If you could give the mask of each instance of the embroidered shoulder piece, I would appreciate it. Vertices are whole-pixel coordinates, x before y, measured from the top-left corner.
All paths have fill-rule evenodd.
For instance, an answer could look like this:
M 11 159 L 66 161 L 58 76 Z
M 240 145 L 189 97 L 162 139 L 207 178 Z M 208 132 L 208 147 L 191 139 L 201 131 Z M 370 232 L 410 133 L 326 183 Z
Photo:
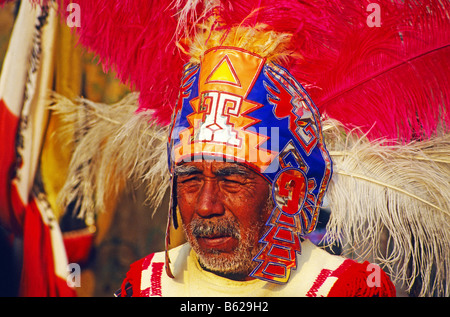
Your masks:
M 153 253 L 137 261 L 130 265 L 130 269 L 127 274 L 122 284 L 121 289 L 118 290 L 113 294 L 117 297 L 139 297 L 162 296 L 161 289 L 161 277 L 164 266 L 164 262 L 152 261 L 155 254 Z

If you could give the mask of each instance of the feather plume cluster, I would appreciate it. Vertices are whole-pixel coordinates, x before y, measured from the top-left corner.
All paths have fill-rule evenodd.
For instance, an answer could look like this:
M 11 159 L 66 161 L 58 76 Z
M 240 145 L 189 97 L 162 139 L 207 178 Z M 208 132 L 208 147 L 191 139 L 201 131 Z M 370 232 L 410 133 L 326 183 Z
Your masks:
M 327 194 L 332 212 L 332 216 L 327 226 L 327 233 L 325 238 L 330 244 L 337 243 L 342 245 L 346 255 L 360 260 L 369 259 L 382 265 L 394 281 L 404 284 L 409 291 L 414 287 L 420 296 L 449 296 L 450 257 L 450 135 L 446 134 L 429 140 L 389 146 L 373 141 L 354 133 L 348 133 L 338 122 L 326 121 L 324 134 L 334 165 L 334 175 Z M 416 284 L 419 275 L 422 283 L 419 288 Z
M 226 30 L 222 29 L 215 30 L 210 26 L 216 21 L 210 18 L 205 24 L 205 32 L 198 32 L 194 38 L 189 41 L 189 50 L 190 62 L 195 63 L 200 63 L 203 53 L 211 48 L 221 46 L 227 46 L 238 47 L 253 52 L 258 52 L 258 55 L 271 61 L 282 62 L 289 54 L 288 46 L 291 41 L 291 35 L 287 33 L 283 33 L 267 30 L 265 25 L 257 25 L 254 27 L 234 27 Z
M 264 28 L 264 32 L 274 32 L 291 38 L 282 64 L 304 85 L 322 113 L 345 124 L 348 129 L 358 128 L 371 139 L 384 138 L 408 142 L 414 139 L 431 137 L 442 126 L 448 130 L 450 126 L 448 86 L 450 20 L 448 14 L 450 7 L 449 1 L 431 0 L 412 1 L 378 0 L 381 27 L 369 27 L 368 22 L 370 0 L 296 1 L 254 1 L 224 0 L 220 1 L 176 0 L 171 3 L 161 0 L 148 1 L 140 0 L 119 1 L 65 0 L 79 4 L 83 13 L 79 34 L 81 43 L 96 53 L 106 70 L 115 70 L 122 81 L 140 91 L 139 110 L 153 109 L 157 121 L 168 125 L 177 97 L 182 65 L 190 59 L 190 55 L 198 55 L 197 46 L 189 47 L 189 41 L 199 35 L 208 41 L 212 31 L 228 31 L 241 28 Z M 214 23 L 205 24 L 208 20 Z
M 227 30 L 238 27 L 252 27 L 265 24 L 265 31 L 294 34 L 289 50 L 290 54 L 314 55 L 318 52 L 320 35 L 326 32 L 328 26 L 320 8 L 326 8 L 326 1 L 318 0 L 314 6 L 302 1 L 218 1 L 178 0 L 171 3 L 163 0 L 130 0 L 126 1 L 116 0 L 105 1 L 89 0 L 65 0 L 62 7 L 66 7 L 71 2 L 77 3 L 81 9 L 81 28 L 77 29 L 81 44 L 94 52 L 99 58 L 105 70 L 113 70 L 123 82 L 140 92 L 138 111 L 153 110 L 155 120 L 161 124 L 168 124 L 177 98 L 182 66 L 190 60 L 188 42 L 197 35 L 211 32 L 205 28 L 205 21 L 214 20 L 210 25 L 213 30 Z M 62 14 L 69 14 L 62 9 Z
M 182 68 L 187 59 L 178 51 L 175 40 L 178 25 L 175 15 L 175 11 L 168 6 L 168 2 L 163 0 L 136 0 L 128 1 L 116 0 L 108 1 L 86 0 L 65 0 L 62 5 L 63 9 L 71 2 L 78 4 L 81 10 L 80 23 L 82 27 L 77 29 L 80 39 L 80 44 L 92 51 L 97 55 L 105 71 L 114 71 L 122 82 L 139 92 L 139 110 L 153 109 L 153 119 L 166 126 L 170 121 L 173 107 L 177 97 Z M 63 10 L 62 14 L 69 14 Z
M 82 218 L 91 218 L 94 214 L 105 210 L 105 201 L 110 197 L 116 197 L 128 185 L 136 186 L 146 184 L 147 202 L 156 210 L 163 198 L 169 186 L 169 176 L 167 172 L 167 157 L 166 152 L 168 127 L 161 127 L 152 123 L 151 111 L 136 113 L 138 101 L 138 94 L 132 93 L 116 103 L 110 105 L 97 103 L 81 98 L 73 101 L 54 93 L 51 97 L 52 104 L 51 109 L 60 115 L 67 123 L 57 132 L 62 135 L 71 134 L 73 141 L 73 152 L 66 182 L 59 195 L 59 202 L 63 207 L 73 204 L 77 215 Z
M 369 13 L 366 8 L 371 1 L 341 1 L 334 20 L 329 20 L 335 33 L 330 41 L 334 54 L 321 56 L 320 59 L 323 65 L 322 73 L 310 71 L 307 81 L 315 88 L 308 91 L 322 113 L 345 124 L 348 129 L 358 128 L 371 140 L 381 138 L 407 143 L 413 140 L 424 139 L 435 136 L 437 131 L 444 129 L 448 132 L 450 128 L 449 93 L 450 45 L 450 19 L 448 15 L 450 5 L 448 1 L 431 0 L 419 1 L 396 1 L 387 0 L 378 2 L 381 27 L 368 27 L 367 20 Z

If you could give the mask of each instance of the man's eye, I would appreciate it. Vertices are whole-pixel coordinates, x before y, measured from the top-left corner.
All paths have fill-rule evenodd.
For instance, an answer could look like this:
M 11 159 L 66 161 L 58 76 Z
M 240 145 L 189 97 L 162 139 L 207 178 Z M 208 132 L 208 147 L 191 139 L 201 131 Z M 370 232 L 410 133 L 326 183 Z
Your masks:
M 233 185 L 240 185 L 244 184 L 245 179 L 244 179 L 241 177 L 226 177 L 221 180 L 226 184 Z
M 199 181 L 199 177 L 197 176 L 189 176 L 185 177 L 182 177 L 178 179 L 178 183 L 184 184 L 192 182 L 196 182 Z
M 230 179 L 226 178 L 224 180 L 225 182 L 239 184 L 240 182 L 234 179 Z

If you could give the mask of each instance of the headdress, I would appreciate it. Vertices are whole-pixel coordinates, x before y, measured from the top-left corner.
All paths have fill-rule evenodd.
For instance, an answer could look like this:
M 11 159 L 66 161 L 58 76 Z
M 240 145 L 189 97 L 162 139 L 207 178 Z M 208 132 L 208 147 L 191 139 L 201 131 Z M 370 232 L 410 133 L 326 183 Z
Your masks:
M 448 259 L 450 194 L 449 190 L 448 131 L 450 122 L 448 84 L 449 29 L 448 4 L 441 1 L 378 1 L 381 26 L 370 24 L 369 1 L 185 1 L 176 1 L 167 6 L 167 1 L 96 1 L 78 0 L 81 10 L 80 43 L 97 53 L 105 68 L 115 70 L 120 78 L 139 92 L 108 108 L 83 101 L 93 114 L 92 121 L 84 122 L 85 132 L 79 140 L 72 167 L 72 176 L 63 192 L 67 203 L 77 196 L 84 197 L 82 212 L 91 212 L 93 204 L 82 185 L 95 190 L 97 209 L 102 207 L 103 193 L 128 178 L 143 179 L 150 181 L 149 197 L 157 204 L 172 180 L 164 166 L 169 161 L 169 168 L 183 160 L 207 156 L 246 163 L 272 183 L 275 208 L 268 225 L 272 229 L 260 240 L 265 245 L 257 258 L 259 265 L 252 275 L 276 282 L 286 282 L 290 269 L 295 267 L 295 252 L 300 251 L 298 235 L 313 231 L 326 187 L 332 216 L 328 229 L 328 238 L 345 244 L 346 249 L 374 257 L 391 275 L 411 288 L 419 271 L 423 283 L 421 294 L 448 294 L 447 281 L 450 273 Z M 175 201 L 169 214 L 172 220 L 176 218 Z M 168 152 L 165 147 L 165 137 L 169 140 Z M 382 246 L 381 237 L 387 238 Z
M 265 177 L 272 186 L 275 208 L 269 221 L 270 229 L 261 242 L 267 245 L 256 260 L 261 262 L 253 274 L 266 280 L 286 282 L 291 268 L 296 266 L 296 252 L 300 252 L 300 236 L 311 232 L 315 227 L 322 200 L 331 177 L 331 160 L 325 148 L 318 111 L 304 89 L 287 70 L 252 51 L 245 50 L 241 47 L 222 45 L 213 47 L 202 53 L 200 64 L 188 63 L 183 74 L 180 95 L 169 136 L 169 167 L 173 176 L 174 166 L 183 162 L 206 158 L 229 162 L 241 162 Z M 227 30 L 236 44 L 248 41 L 248 32 L 243 32 L 240 38 L 235 30 Z M 253 37 L 272 44 L 265 33 L 251 32 Z M 176 207 L 173 202 L 173 220 L 176 220 Z M 174 189 L 171 201 L 176 202 Z

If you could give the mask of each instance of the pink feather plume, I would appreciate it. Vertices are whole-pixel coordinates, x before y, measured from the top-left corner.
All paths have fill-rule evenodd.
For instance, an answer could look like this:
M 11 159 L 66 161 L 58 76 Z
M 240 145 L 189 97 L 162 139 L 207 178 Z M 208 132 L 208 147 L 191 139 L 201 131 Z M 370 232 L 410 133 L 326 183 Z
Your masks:
M 257 23 L 265 23 L 269 29 L 293 34 L 292 50 L 301 55 L 300 59 L 294 56 L 286 61 L 285 66 L 306 88 L 322 113 L 343 123 L 349 128 L 358 128 L 372 139 L 381 138 L 408 141 L 432 136 L 439 128 L 448 130 L 450 126 L 449 101 L 449 43 L 450 29 L 448 1 L 430 0 L 419 1 L 371 0 L 294 1 L 290 0 L 269 1 L 221 0 L 219 14 L 222 27 L 241 25 L 251 26 Z M 182 66 L 188 59 L 176 46 L 175 40 L 182 37 L 178 25 L 177 16 L 181 8 L 188 8 L 186 23 L 201 15 L 202 1 L 177 1 L 175 5 L 162 0 L 136 0 L 118 1 L 83 0 L 65 1 L 79 3 L 81 10 L 80 42 L 98 55 L 106 70 L 114 69 L 121 80 L 140 92 L 140 110 L 153 109 L 157 120 L 164 125 L 168 123 L 177 98 Z M 372 2 L 379 4 L 381 27 L 370 27 L 366 21 L 369 15 L 368 6 Z M 192 30 L 187 24 L 184 29 Z
M 448 1 L 385 1 L 375 1 L 379 4 L 381 27 L 368 27 L 367 18 L 371 12 L 366 10 L 371 1 L 343 1 L 336 19 L 330 21 L 332 29 L 336 33 L 331 40 L 331 45 L 337 53 L 334 59 L 320 58 L 324 67 L 323 72 L 310 73 L 310 94 L 322 113 L 345 124 L 350 128 L 358 127 L 372 139 L 383 138 L 405 142 L 431 137 L 440 130 L 446 131 L 450 128 L 449 93 L 450 47 L 450 21 L 448 15 L 450 5 Z
M 168 6 L 168 1 L 160 0 L 121 0 L 104 1 L 90 0 L 79 0 L 73 1 L 65 0 L 66 7 L 71 2 L 79 5 L 81 13 L 81 27 L 77 29 L 81 44 L 96 53 L 106 71 L 114 70 L 121 81 L 140 93 L 139 111 L 150 109 L 155 111 L 154 117 L 160 124 L 168 124 L 170 119 L 177 95 L 183 66 L 187 59 L 177 48 L 175 43 L 177 26 L 174 9 Z

